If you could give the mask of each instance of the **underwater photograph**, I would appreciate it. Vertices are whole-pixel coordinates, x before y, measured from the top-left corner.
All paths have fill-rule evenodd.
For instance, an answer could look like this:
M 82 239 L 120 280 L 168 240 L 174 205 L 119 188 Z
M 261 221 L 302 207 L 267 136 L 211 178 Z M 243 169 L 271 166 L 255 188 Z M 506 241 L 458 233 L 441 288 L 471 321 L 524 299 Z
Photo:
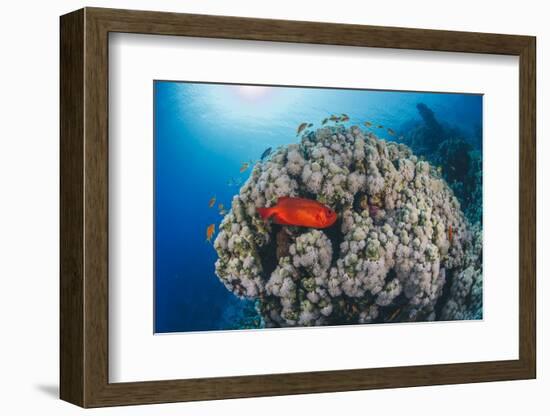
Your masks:
M 483 319 L 482 236 L 483 94 L 231 84 L 157 80 L 154 85 L 154 333 L 160 333 L 443 321 Z

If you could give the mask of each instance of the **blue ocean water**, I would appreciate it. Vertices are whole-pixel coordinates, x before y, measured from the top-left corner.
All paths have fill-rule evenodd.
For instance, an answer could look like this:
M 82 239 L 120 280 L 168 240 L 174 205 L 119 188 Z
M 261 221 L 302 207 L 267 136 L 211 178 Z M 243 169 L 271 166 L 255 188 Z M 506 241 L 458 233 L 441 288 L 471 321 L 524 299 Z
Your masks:
M 216 253 L 212 245 L 206 241 L 206 230 L 209 224 L 219 224 L 222 218 L 218 209 L 219 202 L 230 209 L 232 198 L 251 171 L 239 172 L 243 163 L 258 159 L 266 149 L 297 142 L 296 127 L 303 122 L 310 122 L 319 128 L 323 119 L 333 114 L 347 113 L 351 118 L 345 125 L 361 124 L 366 121 L 385 127 L 373 131 L 377 136 L 390 140 L 398 140 L 422 120 L 418 105 L 422 103 L 434 113 L 440 123 L 460 129 L 460 134 L 470 141 L 474 150 L 481 151 L 482 95 L 286 87 L 270 87 L 161 81 L 154 82 L 155 129 L 154 133 L 155 155 L 155 333 L 232 329 L 240 327 L 238 320 L 250 313 L 251 302 L 238 299 L 223 286 L 214 273 Z M 209 202 L 215 196 L 215 206 L 209 209 Z M 394 130 L 397 134 L 391 135 L 386 128 Z

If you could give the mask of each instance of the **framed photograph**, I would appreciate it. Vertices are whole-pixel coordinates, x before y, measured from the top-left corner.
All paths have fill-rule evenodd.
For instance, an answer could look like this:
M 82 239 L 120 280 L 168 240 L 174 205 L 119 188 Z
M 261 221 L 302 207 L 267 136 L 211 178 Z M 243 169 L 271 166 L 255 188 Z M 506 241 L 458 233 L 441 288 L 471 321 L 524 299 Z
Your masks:
M 535 147 L 535 37 L 91 8 L 85 8 L 61 17 L 61 352 L 61 398 L 83 407 L 93 407 L 536 378 L 535 287 L 536 210 Z

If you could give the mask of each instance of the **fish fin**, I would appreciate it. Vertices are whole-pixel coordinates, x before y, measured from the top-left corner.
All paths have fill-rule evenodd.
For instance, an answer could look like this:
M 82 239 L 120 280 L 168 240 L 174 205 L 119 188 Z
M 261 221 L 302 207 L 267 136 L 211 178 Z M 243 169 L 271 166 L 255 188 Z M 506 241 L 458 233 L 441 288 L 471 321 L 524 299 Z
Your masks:
M 273 208 L 258 207 L 257 210 L 258 213 L 262 219 L 267 219 L 271 217 L 275 213 L 273 209 Z
M 283 225 L 295 225 L 283 219 L 278 215 L 275 213 L 274 213 L 272 218 L 276 224 Z

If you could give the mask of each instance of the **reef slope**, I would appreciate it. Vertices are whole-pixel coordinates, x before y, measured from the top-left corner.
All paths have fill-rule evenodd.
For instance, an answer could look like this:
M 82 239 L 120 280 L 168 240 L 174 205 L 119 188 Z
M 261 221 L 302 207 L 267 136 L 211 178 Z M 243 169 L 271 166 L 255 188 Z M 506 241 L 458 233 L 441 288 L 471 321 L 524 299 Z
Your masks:
M 231 210 L 223 219 L 214 246 L 218 254 L 216 273 L 226 288 L 237 296 L 255 300 L 264 325 L 269 327 L 352 324 L 357 323 L 468 319 L 480 318 L 482 307 L 482 260 L 481 229 L 470 225 L 450 187 L 431 164 L 416 157 L 407 146 L 382 140 L 355 127 L 347 128 L 341 125 L 303 132 L 300 143 L 278 148 L 269 158 L 255 165 L 248 180 L 233 199 Z M 322 230 L 294 227 L 283 227 L 261 220 L 255 208 L 273 206 L 282 195 L 316 199 L 337 211 L 339 219 L 331 228 Z

